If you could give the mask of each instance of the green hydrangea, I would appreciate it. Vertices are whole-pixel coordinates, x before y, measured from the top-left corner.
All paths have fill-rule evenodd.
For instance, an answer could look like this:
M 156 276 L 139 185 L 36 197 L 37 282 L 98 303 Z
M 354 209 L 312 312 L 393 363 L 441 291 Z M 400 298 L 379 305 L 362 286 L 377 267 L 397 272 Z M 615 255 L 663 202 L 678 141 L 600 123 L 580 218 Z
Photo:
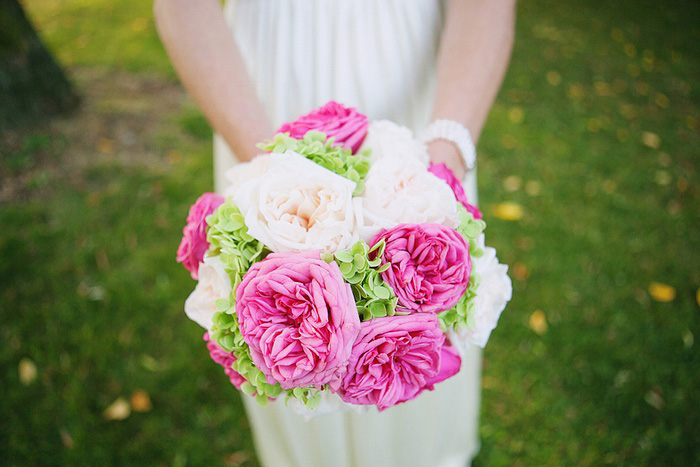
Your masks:
M 438 316 L 443 331 L 450 329 L 459 329 L 465 327 L 473 327 L 474 323 L 475 301 L 476 293 L 480 280 L 479 275 L 472 269 L 472 273 L 469 280 L 467 288 L 464 294 L 453 308 L 439 313 Z M 472 261 L 472 267 L 474 266 L 474 259 L 483 255 L 484 251 L 477 243 L 477 239 L 484 231 L 486 224 L 483 220 L 474 218 L 472 214 L 466 210 L 462 204 L 458 203 L 459 226 L 456 229 L 465 239 L 469 244 L 469 250 Z
M 381 240 L 371 248 L 363 241 L 356 242 L 349 250 L 342 250 L 332 254 L 325 254 L 321 257 L 327 262 L 334 261 L 338 264 L 341 273 L 346 281 L 350 284 L 361 320 L 364 321 L 369 319 L 387 316 L 392 316 L 402 313 L 396 311 L 398 299 L 390 286 L 383 281 L 381 273 L 390 267 L 388 263 L 381 266 L 381 259 L 385 246 L 385 241 Z
M 217 300 L 216 305 L 218 311 L 214 315 L 212 328 L 210 332 L 211 339 L 218 343 L 221 348 L 227 352 L 231 352 L 236 357 L 236 361 L 232 364 L 232 368 L 246 380 L 241 386 L 241 391 L 248 395 L 253 396 L 260 405 L 266 405 L 269 399 L 279 397 L 282 393 L 286 393 L 286 400 L 293 398 L 298 400 L 310 409 L 317 407 L 321 398 L 320 390 L 313 388 L 296 388 L 292 390 L 283 390 L 279 383 L 269 384 L 263 372 L 254 365 L 249 348 L 245 342 L 239 328 L 238 321 L 235 311 L 235 302 L 232 291 L 231 298 Z
M 248 234 L 248 229 L 244 221 L 244 217 L 230 197 L 212 213 L 206 219 L 208 225 L 207 234 L 207 240 L 210 244 L 209 255 L 219 255 L 226 271 L 229 275 L 233 289 L 241 282 L 243 276 L 254 262 L 264 258 L 268 252 L 263 244 Z
M 365 149 L 360 153 L 353 155 L 350 150 L 344 149 L 339 145 L 334 145 L 334 138 L 327 138 L 326 134 L 319 131 L 311 130 L 306 133 L 302 139 L 294 139 L 287 133 L 277 133 L 272 140 L 259 144 L 258 147 L 264 150 L 281 153 L 290 150 L 295 152 L 331 171 L 356 183 L 354 195 L 360 195 L 364 190 L 364 179 L 370 167 L 369 158 L 369 150 Z
M 471 213 L 467 211 L 461 203 L 457 203 L 459 220 L 459 224 L 456 229 L 467 241 L 469 245 L 470 256 L 477 258 L 483 255 L 483 249 L 478 246 L 477 242 L 477 238 L 482 234 L 486 227 L 486 223 L 480 219 L 475 219 Z
M 438 313 L 438 317 L 442 331 L 452 329 L 457 330 L 464 327 L 473 327 L 474 323 L 475 301 L 476 293 L 480 280 L 479 274 L 472 273 L 469 280 L 468 286 L 465 293 L 454 307 L 448 310 Z

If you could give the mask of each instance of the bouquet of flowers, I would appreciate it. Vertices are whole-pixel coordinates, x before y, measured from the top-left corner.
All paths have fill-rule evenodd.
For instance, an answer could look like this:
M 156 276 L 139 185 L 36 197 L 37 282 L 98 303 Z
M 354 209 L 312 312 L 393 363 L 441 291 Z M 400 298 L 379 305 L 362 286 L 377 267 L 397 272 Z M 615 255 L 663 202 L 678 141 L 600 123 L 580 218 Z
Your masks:
M 190 209 L 177 257 L 199 283 L 184 305 L 187 316 L 205 328 L 204 339 L 213 360 L 222 365 L 232 384 L 261 403 L 282 397 L 308 413 L 354 406 L 376 406 L 380 411 L 413 398 L 460 371 L 460 352 L 470 345 L 484 346 L 512 292 L 506 266 L 499 264 L 493 249 L 484 246 L 483 233 L 485 224 L 478 209 L 469 203 L 460 182 L 444 164 L 430 164 L 426 147 L 408 129 L 389 121 L 369 121 L 365 115 L 332 101 L 293 122 L 284 124 L 270 141 L 258 145 L 265 152 L 250 162 L 236 165 L 225 175 L 230 184 L 223 196 L 205 192 Z

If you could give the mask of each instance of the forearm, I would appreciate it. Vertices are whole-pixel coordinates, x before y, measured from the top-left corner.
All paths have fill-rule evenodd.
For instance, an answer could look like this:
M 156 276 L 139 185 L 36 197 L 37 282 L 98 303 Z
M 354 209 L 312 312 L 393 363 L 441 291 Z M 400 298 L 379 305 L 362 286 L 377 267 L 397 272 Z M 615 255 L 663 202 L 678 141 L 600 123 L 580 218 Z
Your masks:
M 437 80 L 435 102 L 433 117 L 449 119 L 458 121 L 467 127 L 476 141 L 479 137 L 489 111 L 501 85 L 509 60 L 513 44 L 515 20 L 515 0 L 451 0 L 448 5 L 446 25 L 442 36 L 437 66 Z
M 446 119 L 458 121 L 468 128 L 474 141 L 478 139 L 491 107 L 503 80 L 513 45 L 515 22 L 515 0 L 450 0 L 447 8 L 446 23 L 441 40 L 437 63 L 436 92 L 432 119 Z M 465 171 L 455 150 L 443 141 L 437 141 L 431 145 L 431 155 L 436 162 L 444 162 L 459 174 Z
M 154 0 L 154 13 L 158 32 L 179 77 L 215 130 L 222 135 L 240 160 L 250 160 L 258 151 L 255 147 L 256 143 L 269 137 L 273 131 L 247 72 L 242 58 L 231 33 L 226 24 L 219 2 L 215 0 Z

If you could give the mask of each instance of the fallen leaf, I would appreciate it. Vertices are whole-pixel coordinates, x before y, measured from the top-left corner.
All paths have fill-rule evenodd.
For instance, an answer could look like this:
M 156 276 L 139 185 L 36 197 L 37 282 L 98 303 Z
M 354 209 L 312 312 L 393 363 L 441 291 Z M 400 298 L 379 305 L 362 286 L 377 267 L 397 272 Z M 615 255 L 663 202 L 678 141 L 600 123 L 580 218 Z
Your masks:
M 549 84 L 553 86 L 556 86 L 560 84 L 561 80 L 561 76 L 558 72 L 554 71 L 548 71 L 546 75 L 546 79 Z
M 635 57 L 637 53 L 636 47 L 631 43 L 625 43 L 623 47 L 623 49 L 626 55 L 631 58 Z
M 693 346 L 694 342 L 694 337 L 693 333 L 689 330 L 686 330 L 682 337 L 683 342 L 686 349 L 690 349 Z
M 655 177 L 655 181 L 657 185 L 661 186 L 665 186 L 669 185 L 672 181 L 672 178 L 668 171 L 662 170 L 660 170 L 656 172 Z
M 588 131 L 592 133 L 596 133 L 600 131 L 600 130 L 603 126 L 603 124 L 601 120 L 596 118 L 590 118 L 587 122 L 587 127 Z
M 143 17 L 138 17 L 140 18 L 137 18 L 132 21 L 131 28 L 133 32 L 139 32 L 143 31 L 147 28 L 148 24 L 148 22 L 147 18 Z
M 482 379 L 482 388 L 487 389 L 492 389 L 496 387 L 496 382 L 494 378 L 490 376 L 485 375 Z
M 689 184 L 687 180 L 682 177 L 678 179 L 676 184 L 678 191 L 683 192 L 687 191 Z
M 131 413 L 131 408 L 128 402 L 123 398 L 119 397 L 104 411 L 103 415 L 106 420 L 113 421 L 118 420 L 123 420 L 129 417 Z
M 545 314 L 540 310 L 536 310 L 529 316 L 529 327 L 536 333 L 540 335 L 544 334 L 547 330 L 548 326 Z
M 517 140 L 511 135 L 507 134 L 504 134 L 501 139 L 501 143 L 504 148 L 507 149 L 511 149 L 515 148 L 517 144 Z
M 612 94 L 612 90 L 610 84 L 606 82 L 605 82 L 598 81 L 594 83 L 594 88 L 597 94 L 604 97 L 606 96 L 610 96 Z
M 672 286 L 665 284 L 656 282 L 652 282 L 649 287 L 649 293 L 653 300 L 660 302 L 670 302 L 674 300 L 676 292 Z
M 656 105 L 662 108 L 668 108 L 670 104 L 670 100 L 669 99 L 666 95 L 659 93 L 657 93 L 654 98 Z
M 60 432 L 61 441 L 66 448 L 73 448 L 74 444 L 74 442 L 68 431 L 64 429 L 61 429 Z
M 533 196 L 537 196 L 540 194 L 541 188 L 541 184 L 539 181 L 531 180 L 526 183 L 525 190 L 528 195 Z
M 697 129 L 698 125 L 698 119 L 691 115 L 687 115 L 685 119 L 686 123 L 686 125 L 689 129 L 693 130 Z
M 27 358 L 22 358 L 19 363 L 18 368 L 19 378 L 21 383 L 27 386 L 34 382 L 37 376 L 38 372 L 37 368 L 35 364 L 31 359 Z
M 639 81 L 635 82 L 635 89 L 637 93 L 643 96 L 645 96 L 649 95 L 650 89 L 648 83 L 642 81 Z
M 166 154 L 166 158 L 169 164 L 174 164 L 180 161 L 181 157 L 181 153 L 175 150 L 171 150 Z
M 145 391 L 141 390 L 137 390 L 132 393 L 130 398 L 130 402 L 133 410 L 136 412 L 149 412 L 152 408 L 152 404 L 149 395 Z
M 640 74 L 641 71 L 639 66 L 635 63 L 631 63 L 627 65 L 627 71 L 630 76 L 634 78 L 637 78 Z
M 520 189 L 522 182 L 519 177 L 515 175 L 512 175 L 505 178 L 503 182 L 503 186 L 506 191 L 510 192 L 514 192 Z
M 106 155 L 110 155 L 114 153 L 114 141 L 110 139 L 102 137 L 98 140 L 97 147 L 98 152 Z
M 642 137 L 642 141 L 644 145 L 648 147 L 653 149 L 657 149 L 660 147 L 661 141 L 660 137 L 656 134 L 652 132 L 643 132 Z
M 616 131 L 616 135 L 618 139 L 620 142 L 624 142 L 628 140 L 629 136 L 629 131 L 626 129 L 622 128 L 618 128 Z
M 517 106 L 510 108 L 508 112 L 508 117 L 509 119 L 512 123 L 517 124 L 521 123 L 524 119 L 524 113 L 522 108 Z
M 534 245 L 534 241 L 529 237 L 518 237 L 520 238 L 516 238 L 516 244 L 519 249 L 527 251 L 528 250 L 532 249 Z
M 629 370 L 620 370 L 615 377 L 614 384 L 615 388 L 620 388 L 626 384 L 630 379 L 633 373 Z
M 624 42 L 624 33 L 621 29 L 617 28 L 615 28 L 611 30 L 611 38 L 617 42 L 621 42 L 620 43 Z
M 668 212 L 673 215 L 676 215 L 680 213 L 682 206 L 679 200 L 676 199 L 669 202 L 667 208 Z
M 672 159 L 670 155 L 668 153 L 664 152 L 660 152 L 658 156 L 658 160 L 659 164 L 665 167 L 667 167 L 672 163 Z
M 605 192 L 609 194 L 610 194 L 614 193 L 617 188 L 617 183 L 615 180 L 611 179 L 607 179 L 602 183 L 602 187 Z
M 661 388 L 654 388 L 648 392 L 645 396 L 645 401 L 651 406 L 659 410 L 663 409 L 665 403 L 661 393 Z
M 700 288 L 699 288 L 696 293 L 696 301 L 699 307 L 700 305 Z
M 497 205 L 493 208 L 493 215 L 497 218 L 503 220 L 511 221 L 515 221 L 519 220 L 523 217 L 524 213 L 522 206 L 516 203 L 512 202 L 505 202 Z
M 574 99 L 580 99 L 585 96 L 585 91 L 582 85 L 577 83 L 576 83 L 569 85 L 568 92 L 569 96 Z
M 529 277 L 529 271 L 526 265 L 522 263 L 518 262 L 513 265 L 513 274 L 516 279 L 522 281 L 526 281 Z

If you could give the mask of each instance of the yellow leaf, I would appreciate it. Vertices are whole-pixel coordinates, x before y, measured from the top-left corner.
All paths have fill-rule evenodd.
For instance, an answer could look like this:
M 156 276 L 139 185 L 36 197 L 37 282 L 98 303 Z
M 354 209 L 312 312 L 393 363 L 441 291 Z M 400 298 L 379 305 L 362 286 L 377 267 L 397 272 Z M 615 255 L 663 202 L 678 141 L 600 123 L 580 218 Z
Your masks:
M 526 265 L 517 261 L 513 266 L 513 275 L 517 280 L 524 281 L 528 279 L 530 274 L 528 269 Z
M 661 141 L 660 137 L 656 134 L 652 132 L 643 132 L 642 137 L 642 141 L 644 145 L 653 149 L 657 149 L 660 147 Z
M 515 221 L 519 220 L 524 216 L 524 211 L 521 205 L 513 202 L 505 202 L 497 205 L 493 208 L 493 215 L 497 218 L 502 220 Z
M 110 155 L 114 153 L 114 141 L 108 138 L 101 137 L 98 141 L 97 145 L 97 149 L 101 154 Z
M 536 333 L 540 335 L 544 334 L 547 330 L 548 326 L 545 314 L 540 310 L 536 310 L 530 315 L 529 322 L 529 327 Z
M 526 183 L 525 190 L 528 195 L 533 196 L 538 196 L 541 190 L 541 184 L 540 182 L 535 180 L 531 180 Z
M 556 86 L 560 84 L 561 80 L 561 76 L 558 72 L 554 71 L 548 71 L 546 75 L 546 79 L 549 84 L 553 86 Z
M 699 288 L 696 293 L 696 301 L 699 307 L 700 305 L 700 288 Z
M 670 302 L 674 300 L 676 292 L 672 286 L 665 284 L 656 282 L 652 282 L 649 287 L 649 293 L 653 300 L 660 302 Z
M 110 421 L 119 420 L 123 420 L 129 417 L 131 413 L 131 408 L 128 402 L 123 398 L 119 397 L 104 411 L 103 415 L 105 419 Z
M 130 401 L 132 408 L 135 412 L 149 412 L 152 408 L 152 404 L 149 395 L 145 391 L 141 390 L 135 390 L 131 396 Z
M 517 124 L 521 123 L 524 119 L 524 113 L 522 108 L 518 106 L 513 106 L 515 107 L 510 108 L 508 112 L 508 117 L 511 122 Z
M 30 385 L 36 378 L 38 373 L 37 368 L 35 364 L 30 358 L 24 358 L 19 361 L 18 370 L 20 382 L 26 386 Z
M 503 182 L 503 186 L 506 191 L 510 192 L 514 192 L 520 189 L 522 182 L 519 177 L 515 175 L 512 175 L 505 178 Z
M 690 330 L 686 330 L 683 335 L 682 338 L 684 345 L 686 349 L 690 349 L 693 346 L 694 342 L 694 336 Z
M 655 182 L 660 186 L 665 186 L 669 185 L 672 181 L 672 177 L 669 173 L 669 172 L 664 170 L 660 170 L 656 172 L 655 177 Z

